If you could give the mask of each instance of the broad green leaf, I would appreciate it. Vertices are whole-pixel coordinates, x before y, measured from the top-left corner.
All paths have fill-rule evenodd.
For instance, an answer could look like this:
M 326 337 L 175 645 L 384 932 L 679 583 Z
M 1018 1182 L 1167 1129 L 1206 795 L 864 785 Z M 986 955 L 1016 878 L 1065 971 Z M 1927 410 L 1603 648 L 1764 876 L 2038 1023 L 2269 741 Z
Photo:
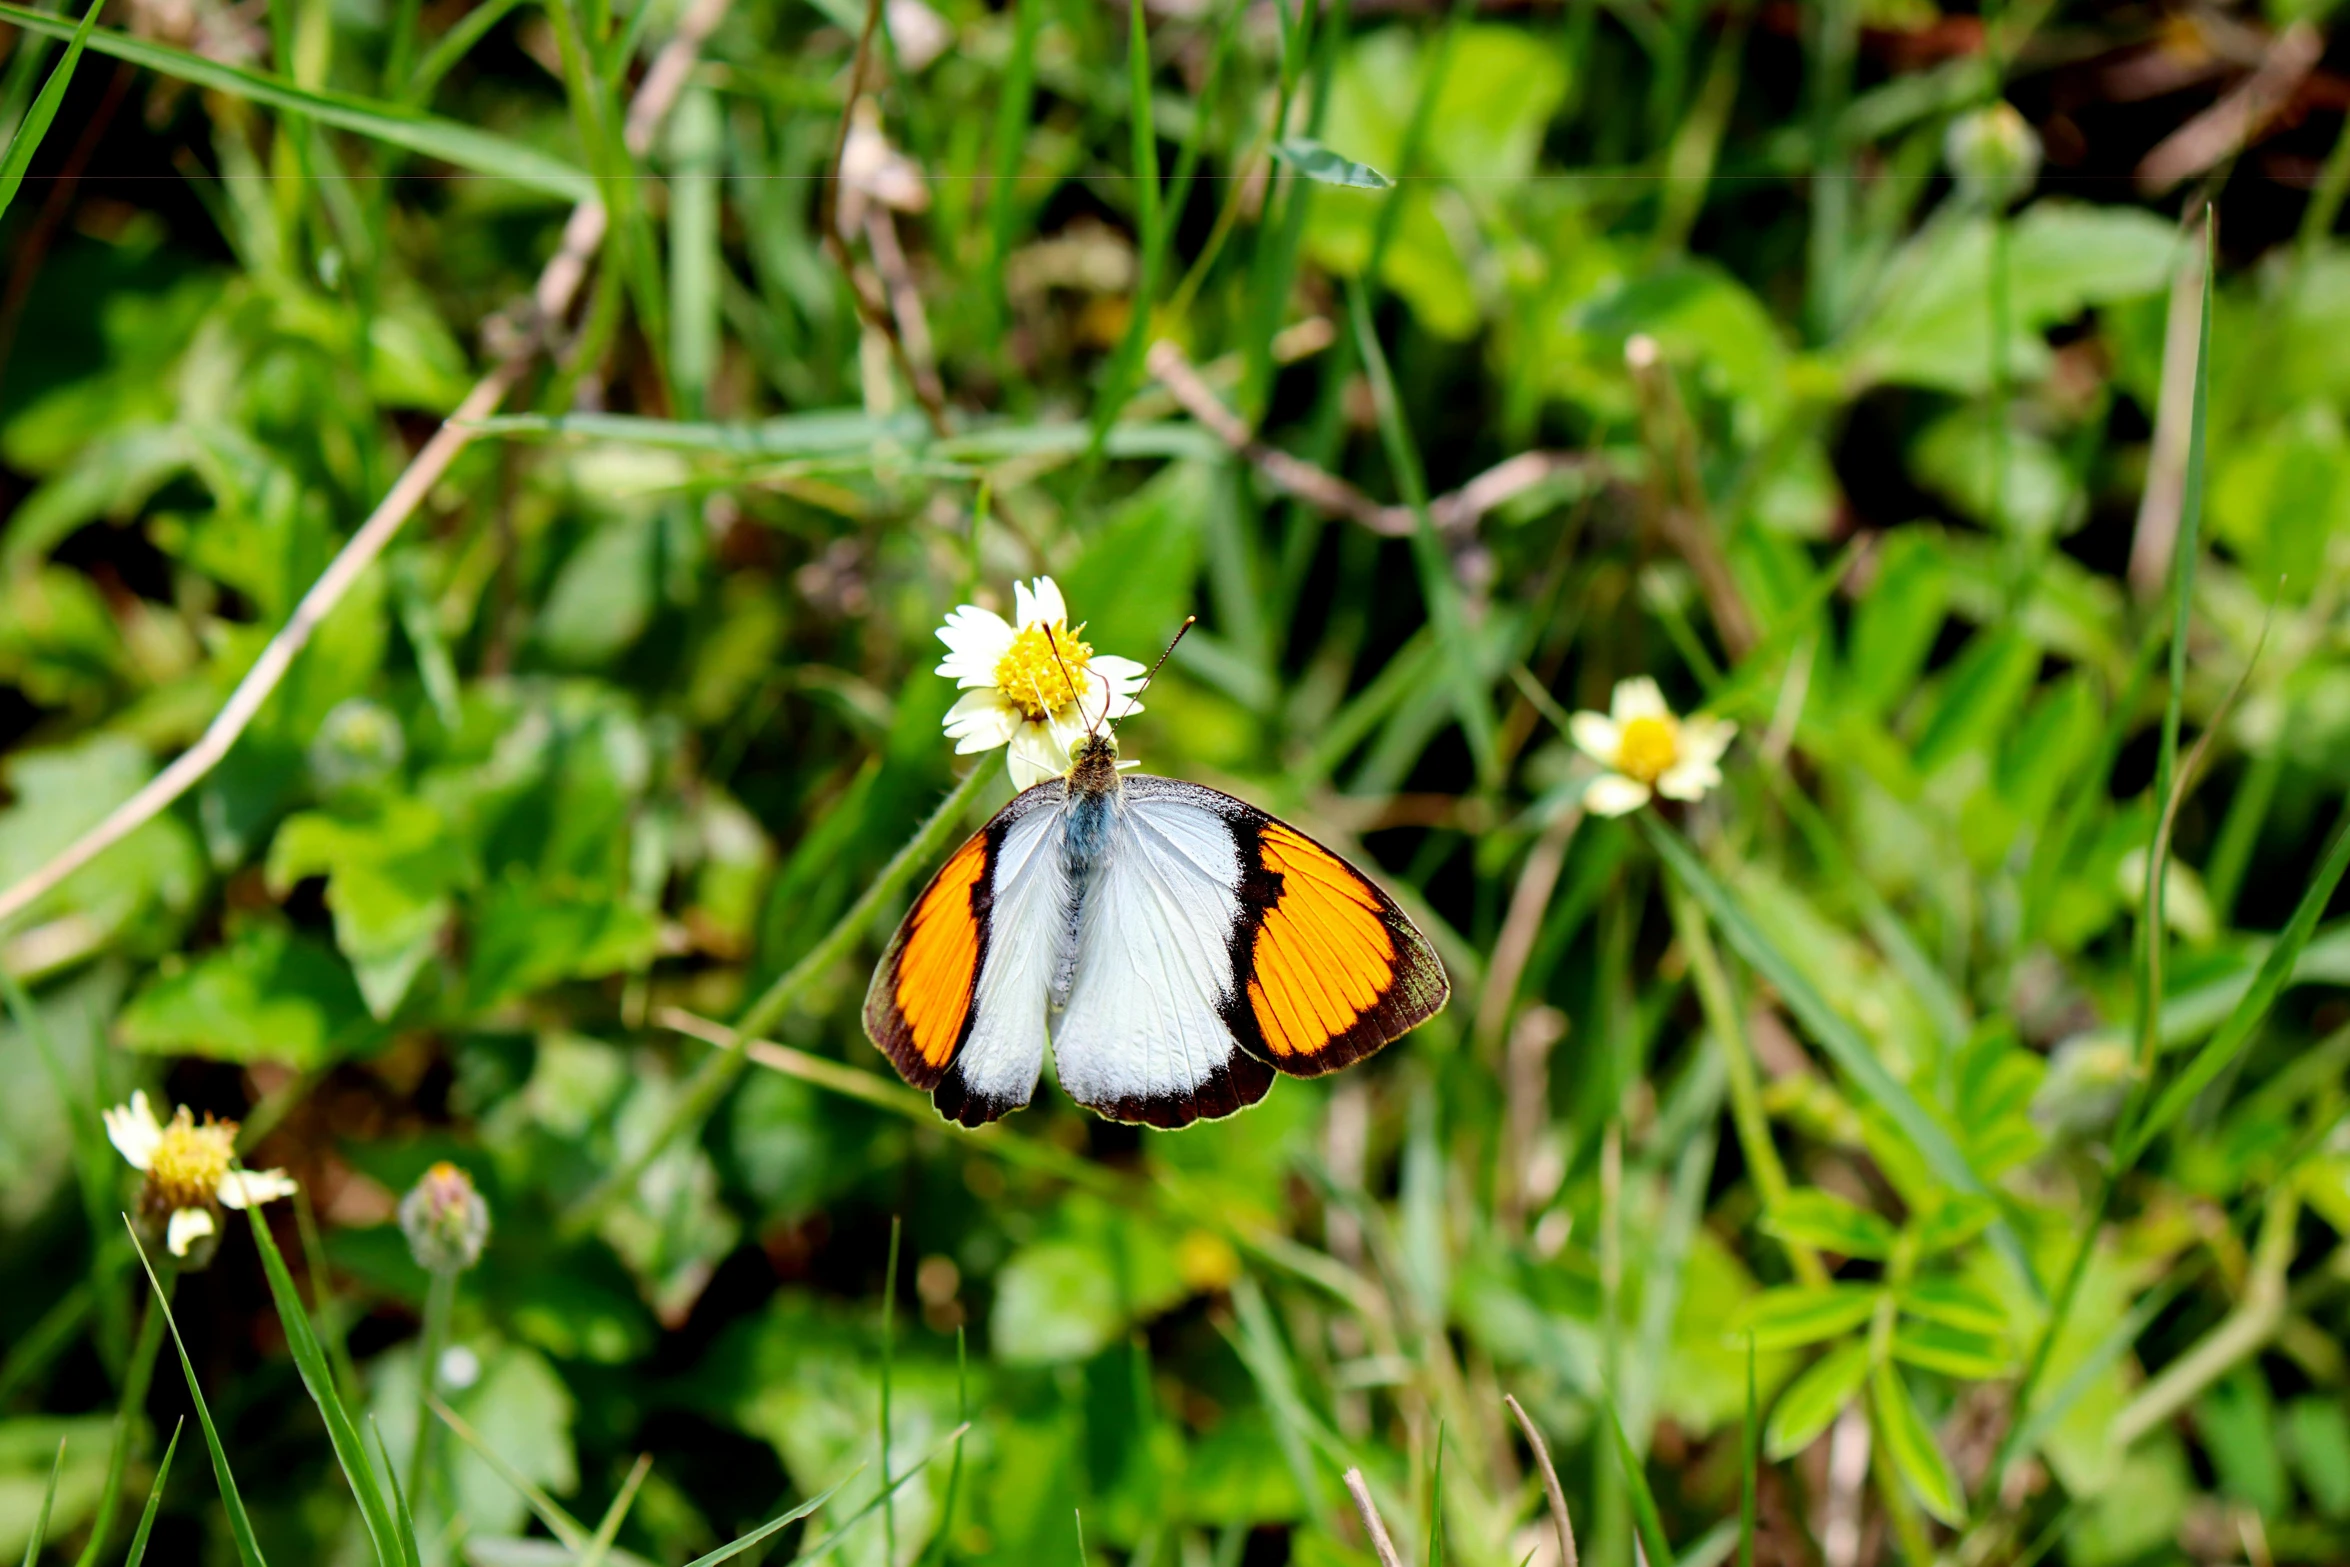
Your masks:
M 469 1003 L 478 1010 L 570 978 L 592 978 L 636 968 L 651 958 L 659 936 L 655 917 L 625 900 L 605 893 L 563 891 L 516 877 L 500 881 L 484 895 L 473 922 L 473 951 L 467 979 Z
M 1964 1504 L 1957 1482 L 1898 1370 L 1889 1361 L 1874 1366 L 1870 1379 L 1878 1439 L 1884 1443 L 1898 1473 L 1921 1505 L 1941 1522 L 1955 1526 L 1964 1518 Z
M 347 967 L 330 949 L 275 922 L 253 924 L 185 964 L 170 964 L 128 1003 L 116 1025 L 117 1038 L 131 1049 L 158 1055 L 189 1054 L 238 1063 L 269 1061 L 304 1070 L 324 1065 L 372 1042 L 377 1030 Z
M 2302 1486 L 2320 1513 L 2331 1520 L 2350 1518 L 2350 1412 L 2338 1397 L 2320 1394 L 2298 1398 L 2284 1408 L 2280 1425 L 2286 1453 Z
M 1881 1259 L 1890 1254 L 1896 1239 L 1895 1227 L 1887 1220 L 1827 1191 L 1809 1187 L 1791 1192 L 1767 1212 L 1763 1225 L 1771 1233 L 1786 1240 L 1845 1257 Z
M 418 798 L 392 795 L 343 809 L 299 813 L 282 823 L 272 841 L 266 868 L 267 884 L 280 896 L 303 878 L 324 875 L 339 948 L 351 963 L 360 990 L 375 1018 L 386 1019 L 396 1010 L 422 965 L 432 955 L 454 909 L 454 895 L 473 875 L 460 839 L 440 809 Z
M 1999 1338 L 1936 1322 L 1904 1318 L 1896 1324 L 1891 1351 L 1897 1360 L 1954 1377 L 1986 1381 L 2012 1370 L 2015 1362 L 2009 1346 Z
M 4 154 L 0 154 L 0 214 L 4 214 L 13 201 L 31 161 L 50 128 L 77 66 L 104 0 L 92 0 L 79 24 L 74 30 L 67 50 L 11 137 Z
M 1780 1396 L 1765 1429 L 1765 1449 L 1771 1460 L 1784 1460 L 1805 1449 L 1825 1431 L 1865 1380 L 1870 1362 L 1867 1341 L 1858 1339 L 1830 1350 L 1790 1384 Z
M 447 162 L 473 173 L 501 179 L 574 202 L 594 199 L 595 183 L 585 172 L 534 147 L 466 125 L 391 104 L 337 92 L 298 87 L 274 75 L 230 65 L 163 44 L 106 29 L 96 29 L 88 34 L 88 48 L 155 72 Z M 54 16 L 0 0 L 0 20 L 48 38 L 70 38 L 76 29 Z
M 1394 187 L 1394 180 L 1367 164 L 1349 159 L 1309 137 L 1291 137 L 1275 145 L 1273 155 L 1306 178 L 1322 184 L 1372 190 L 1385 190 Z
M 1909 1229 L 1921 1257 L 1929 1257 L 1961 1246 L 1985 1232 L 1998 1216 L 1997 1205 L 1987 1196 L 1945 1195 L 1941 1200 L 1913 1217 Z
M 1782 1286 L 1761 1292 L 1747 1303 L 1730 1325 L 1733 1336 L 1752 1334 L 1756 1349 L 1765 1351 L 1795 1347 L 1842 1335 L 1865 1324 L 1875 1309 L 1882 1291 L 1870 1285 L 1833 1283 L 1829 1284 Z

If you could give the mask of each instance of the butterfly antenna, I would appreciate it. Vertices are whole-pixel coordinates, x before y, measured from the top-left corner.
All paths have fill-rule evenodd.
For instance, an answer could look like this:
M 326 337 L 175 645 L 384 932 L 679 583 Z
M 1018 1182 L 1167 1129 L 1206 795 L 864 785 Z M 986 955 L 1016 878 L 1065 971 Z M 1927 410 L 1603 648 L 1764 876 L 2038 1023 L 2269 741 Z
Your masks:
M 1141 686 L 1136 689 L 1135 696 L 1139 697 L 1155 678 L 1185 634 L 1197 621 L 1197 615 L 1187 615 L 1185 619 L 1145 678 Z
M 1047 645 L 1062 673 L 1070 691 L 1072 701 L 1076 703 L 1082 716 L 1082 692 L 1060 650 L 1058 639 L 1048 625 L 1046 629 Z M 1106 698 L 1102 718 L 1088 724 L 1087 734 L 1090 738 L 1098 734 L 1098 724 L 1107 719 L 1108 703 Z

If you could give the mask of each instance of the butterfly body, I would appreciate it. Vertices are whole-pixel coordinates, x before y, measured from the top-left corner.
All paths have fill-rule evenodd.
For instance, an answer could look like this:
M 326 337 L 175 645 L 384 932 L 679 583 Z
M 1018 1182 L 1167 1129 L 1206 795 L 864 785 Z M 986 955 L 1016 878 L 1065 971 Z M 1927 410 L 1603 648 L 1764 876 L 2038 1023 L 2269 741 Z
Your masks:
M 1050 1042 L 1064 1091 L 1108 1118 L 1171 1127 L 1230 1114 L 1263 1098 L 1276 1074 L 1316 1076 L 1366 1056 L 1438 1011 L 1449 993 L 1442 967 L 1425 939 L 1387 895 L 1336 855 L 1240 800 L 1194 784 L 1120 774 L 1114 740 L 1102 735 L 1080 743 L 1069 773 L 1027 789 L 959 849 L 915 903 L 875 974 L 864 1011 L 868 1032 L 910 1084 L 929 1091 L 942 1116 L 973 1126 L 1030 1101 Z

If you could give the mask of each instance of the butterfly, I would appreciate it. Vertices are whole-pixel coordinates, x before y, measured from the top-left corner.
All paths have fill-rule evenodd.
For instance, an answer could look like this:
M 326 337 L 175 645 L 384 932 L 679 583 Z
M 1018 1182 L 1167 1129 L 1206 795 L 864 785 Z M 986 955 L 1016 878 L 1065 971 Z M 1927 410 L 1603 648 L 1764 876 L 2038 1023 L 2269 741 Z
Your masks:
M 1029 1103 L 1038 1081 L 1049 1036 L 1062 1089 L 1108 1119 L 1169 1128 L 1230 1115 L 1265 1098 L 1277 1074 L 1317 1077 L 1364 1059 L 1441 1010 L 1450 984 L 1434 949 L 1390 896 L 1351 864 L 1293 827 L 1225 793 L 1183 781 L 1122 773 L 1114 733 L 1090 731 L 1073 745 L 1069 771 L 1026 789 L 949 858 L 905 916 L 872 979 L 863 1014 L 868 1035 L 945 1119 L 976 1127 Z

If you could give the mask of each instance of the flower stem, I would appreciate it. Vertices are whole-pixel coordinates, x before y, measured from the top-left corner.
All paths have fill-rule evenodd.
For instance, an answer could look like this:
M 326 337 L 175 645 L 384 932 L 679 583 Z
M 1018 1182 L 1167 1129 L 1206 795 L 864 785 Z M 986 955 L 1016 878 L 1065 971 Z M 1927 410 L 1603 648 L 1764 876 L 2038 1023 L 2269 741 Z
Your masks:
M 880 910 L 942 851 L 959 828 L 969 807 L 998 776 L 992 756 L 961 780 L 830 931 L 759 996 L 733 1026 L 737 1042 L 760 1035 L 834 967 L 863 936 Z M 565 1239 L 576 1239 L 592 1230 L 677 1137 L 700 1126 L 744 1069 L 748 1058 L 740 1049 L 728 1048 L 705 1057 L 650 1138 L 563 1216 L 558 1229 Z
M 415 1428 L 405 1486 L 411 1510 L 421 1514 L 425 1506 L 432 1441 L 437 1423 L 431 1412 L 432 1402 L 439 1396 L 438 1371 L 444 1355 L 457 1291 L 458 1272 L 451 1270 L 434 1270 L 425 1303 L 418 1373 L 418 1395 Z
M 163 1332 L 163 1313 L 155 1302 L 147 1304 L 125 1370 L 108 1467 L 87 1543 L 77 1560 L 76 1567 L 91 1567 L 105 1548 L 119 1503 L 133 1437 L 141 1420 Z M 167 1298 L 176 1286 L 177 1270 L 166 1261 L 158 1268 L 158 1289 Z

